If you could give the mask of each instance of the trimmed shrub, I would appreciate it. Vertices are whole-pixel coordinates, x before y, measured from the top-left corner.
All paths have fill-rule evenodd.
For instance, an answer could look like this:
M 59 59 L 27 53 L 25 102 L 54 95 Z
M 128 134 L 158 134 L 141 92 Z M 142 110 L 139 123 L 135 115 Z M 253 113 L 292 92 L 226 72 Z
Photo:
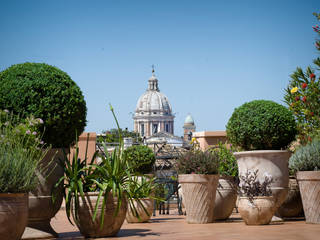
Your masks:
M 293 170 L 294 171 L 320 171 L 320 141 L 319 139 L 315 139 L 310 143 L 306 145 L 301 147 L 290 157 L 289 162 L 289 168 Z
M 226 127 L 227 134 L 228 138 L 231 143 L 240 147 L 245 150 L 274 150 L 286 148 L 295 138 L 297 131 L 295 120 L 293 114 L 288 109 L 281 105 L 272 101 L 264 100 L 256 100 L 244 104 L 241 106 L 235 109 Z
M 9 110 L 23 118 L 32 115 L 36 118 L 41 118 L 44 122 L 42 131 L 44 130 L 43 140 L 47 144 L 52 145 L 52 147 L 68 147 L 76 138 L 76 134 L 80 135 L 83 131 L 86 125 L 86 104 L 82 93 L 80 89 L 72 79 L 66 73 L 55 67 L 42 63 L 30 63 L 26 63 L 13 65 L 0 73 L 0 108 Z
M 137 172 L 141 174 L 147 174 L 152 172 L 154 163 L 155 163 L 155 156 L 153 152 L 148 146 L 140 145 L 133 145 L 125 150 L 124 153 L 124 158 L 133 165 L 134 169 L 134 172 Z

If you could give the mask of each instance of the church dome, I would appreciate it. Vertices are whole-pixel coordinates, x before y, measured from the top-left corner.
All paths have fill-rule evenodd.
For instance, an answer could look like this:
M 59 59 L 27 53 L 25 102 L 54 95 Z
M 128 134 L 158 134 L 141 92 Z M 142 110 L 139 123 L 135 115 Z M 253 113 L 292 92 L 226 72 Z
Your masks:
M 189 114 L 188 114 L 184 122 L 185 125 L 194 125 L 194 121 L 191 115 Z
M 152 75 L 148 82 L 149 82 L 148 88 L 146 92 L 142 94 L 138 100 L 136 107 L 136 113 L 145 114 L 149 113 L 153 114 L 162 115 L 171 115 L 172 111 L 172 109 L 168 99 L 163 93 L 161 93 L 158 87 L 158 80 L 155 76 L 153 72 Z

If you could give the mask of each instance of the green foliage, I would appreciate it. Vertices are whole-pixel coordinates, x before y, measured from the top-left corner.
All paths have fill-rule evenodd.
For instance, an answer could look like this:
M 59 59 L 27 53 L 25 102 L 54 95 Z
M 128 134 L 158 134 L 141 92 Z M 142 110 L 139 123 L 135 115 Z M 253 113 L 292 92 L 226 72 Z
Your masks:
M 31 115 L 44 121 L 44 125 L 41 130 L 44 131 L 43 140 L 48 144 L 54 147 L 68 147 L 74 141 L 76 134 L 81 134 L 86 124 L 86 104 L 84 98 L 80 89 L 72 79 L 64 72 L 55 67 L 42 63 L 24 63 L 13 65 L 0 73 L 0 108 L 7 109 L 25 118 Z
M 177 170 L 179 174 L 218 174 L 219 164 L 219 157 L 218 153 L 214 151 L 212 152 L 208 151 L 204 152 L 198 149 L 193 149 L 183 154 L 178 158 L 176 166 Z
M 103 134 L 105 134 L 105 136 L 101 136 L 96 140 L 101 143 L 103 143 L 101 142 L 114 143 L 118 143 L 119 141 L 119 130 L 114 128 L 106 131 L 103 131 Z M 136 143 L 140 143 L 142 140 L 140 136 L 137 132 L 131 131 L 130 132 L 127 128 L 124 130 L 120 128 L 120 132 L 122 137 L 124 138 L 128 137 L 133 138 L 135 144 Z
M 128 187 L 129 187 L 132 199 L 150 198 L 151 197 L 152 199 L 152 194 L 154 191 L 157 185 L 154 181 L 156 179 L 154 178 L 149 178 L 145 176 L 139 177 L 141 176 L 134 176 Z
M 290 157 L 289 162 L 289 168 L 293 170 L 294 171 L 320 171 L 320 139 L 318 138 L 316 139 L 315 139 L 310 143 L 297 149 L 295 153 Z
M 227 134 L 228 138 L 231 143 L 244 149 L 245 150 L 269 150 L 273 149 L 274 150 L 286 148 L 295 138 L 296 133 L 297 133 L 295 120 L 293 114 L 288 109 L 281 105 L 272 101 L 262 100 L 256 100 L 244 104 L 241 106 L 235 109 L 226 127 Z
M 116 212 L 113 214 L 117 215 L 120 209 L 123 199 L 128 199 L 131 207 L 136 211 L 132 202 L 133 200 L 130 186 L 135 183 L 131 174 L 133 170 L 127 158 L 124 158 L 123 153 L 123 141 L 118 122 L 116 118 L 112 107 L 110 106 L 113 115 L 118 127 L 120 144 L 112 153 L 109 153 L 106 144 L 102 143 L 104 151 L 95 153 L 92 159 L 87 159 L 87 156 L 83 159 L 79 159 L 79 150 L 77 144 L 71 162 L 66 155 L 63 161 L 65 175 L 55 185 L 57 188 L 61 182 L 64 182 L 65 192 L 66 213 L 70 223 L 72 223 L 70 219 L 71 207 L 71 201 L 73 198 L 75 205 L 75 212 L 76 212 L 74 220 L 75 222 L 79 221 L 77 213 L 79 206 L 79 197 L 84 197 L 84 192 L 99 192 L 96 206 L 94 206 L 94 213 L 92 217 L 93 221 L 96 219 L 96 216 L 100 199 L 102 199 L 102 213 L 104 212 L 108 196 L 110 193 L 117 201 L 117 205 Z M 101 217 L 101 227 L 104 221 L 104 214 L 102 214 Z M 97 164 L 96 159 L 100 159 Z
M 285 91 L 284 99 L 289 108 L 293 113 L 296 119 L 297 123 L 298 130 L 300 143 L 305 144 L 312 139 L 315 134 L 320 134 L 320 97 L 319 99 L 320 91 L 320 59 L 319 57 L 313 60 L 314 66 L 313 68 L 309 66 L 304 72 L 299 66 L 291 76 L 291 79 Z M 315 45 L 316 49 L 320 52 L 320 40 L 316 40 Z M 314 31 L 320 36 L 320 28 L 317 24 L 317 26 L 313 27 Z M 314 14 L 320 22 L 320 14 Z
M 125 150 L 124 151 L 124 158 L 133 165 L 133 171 L 136 173 L 147 174 L 152 172 L 153 170 L 153 166 L 155 162 L 155 155 L 152 150 L 148 146 L 140 145 L 134 145 L 130 147 L 129 147 Z
M 40 140 L 35 138 L 35 135 L 26 133 L 30 131 L 29 126 L 29 121 L 22 120 L 18 117 L 8 113 L 5 111 L 0 111 L 0 193 L 19 193 L 31 191 L 36 187 L 38 180 L 35 172 L 40 162 L 46 154 L 47 150 L 42 149 L 39 144 Z M 23 124 L 19 123 L 17 126 L 16 122 L 27 122 Z
M 227 144 L 223 144 L 222 142 L 218 142 L 220 143 L 209 151 L 212 151 L 217 152 L 219 160 L 219 173 L 220 175 L 237 177 L 238 175 L 238 168 L 237 161 L 233 153 L 235 150 L 231 143 L 230 145 Z

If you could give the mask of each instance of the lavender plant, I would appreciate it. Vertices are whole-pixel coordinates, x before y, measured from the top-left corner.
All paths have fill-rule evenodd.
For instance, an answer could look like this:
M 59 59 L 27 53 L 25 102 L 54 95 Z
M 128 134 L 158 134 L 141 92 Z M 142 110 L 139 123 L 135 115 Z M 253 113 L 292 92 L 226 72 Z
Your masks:
M 240 179 L 241 181 L 239 185 L 240 195 L 243 196 L 248 197 L 249 201 L 253 204 L 253 201 L 255 197 L 260 196 L 271 196 L 272 194 L 271 188 L 271 184 L 273 181 L 273 179 L 271 175 L 267 173 L 264 173 L 264 177 L 265 177 L 263 182 L 261 182 L 257 179 L 258 169 L 254 171 L 251 171 L 247 170 L 247 171 L 244 175 L 240 175 Z
M 39 145 L 41 141 L 37 134 L 31 134 L 34 132 L 32 128 L 29 129 L 29 119 L 24 120 L 5 111 L 0 110 L 0 193 L 19 193 L 31 191 L 35 188 L 38 182 L 36 174 L 36 170 L 47 151 L 43 149 L 43 146 Z
M 190 151 L 189 151 L 182 155 L 178 158 L 176 166 L 178 173 L 183 174 L 217 174 L 219 170 L 218 171 L 219 165 L 219 160 L 218 153 L 216 152 L 210 152 L 208 151 L 204 152 L 198 149 L 194 150 L 194 149 Z

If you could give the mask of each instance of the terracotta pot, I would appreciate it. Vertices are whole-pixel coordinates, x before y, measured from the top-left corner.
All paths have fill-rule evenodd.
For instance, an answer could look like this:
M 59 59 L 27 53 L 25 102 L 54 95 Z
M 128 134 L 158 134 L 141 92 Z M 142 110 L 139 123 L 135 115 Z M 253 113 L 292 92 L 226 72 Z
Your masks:
M 290 178 L 289 181 L 289 191 L 286 199 L 277 211 L 277 215 L 281 217 L 288 217 L 286 218 L 294 217 L 298 217 L 303 215 L 303 208 L 299 187 L 296 178 Z
M 264 173 L 271 174 L 274 181 L 271 184 L 271 188 L 275 203 L 278 208 L 284 201 L 288 193 L 289 174 L 288 165 L 288 161 L 291 154 L 289 151 L 283 150 L 259 150 L 255 151 L 250 151 L 233 153 L 237 160 L 239 172 L 239 176 L 245 174 L 249 170 L 254 170 L 258 169 L 258 181 L 263 182 L 265 178 Z M 240 184 L 242 182 L 240 178 Z
M 183 193 L 187 216 L 187 223 L 209 223 L 213 222 L 213 212 L 215 201 L 216 193 L 219 177 L 219 175 L 211 175 L 189 174 L 185 174 L 183 175 L 179 175 L 179 182 L 181 185 Z
M 297 180 L 299 184 L 300 191 L 306 220 L 307 223 L 315 223 L 319 224 L 320 222 L 320 171 L 298 171 L 296 177 L 297 175 Z
M 268 196 L 264 197 L 263 196 L 259 197 L 254 197 L 253 202 L 252 204 L 247 197 L 241 197 L 239 198 L 239 202 L 238 209 L 241 216 L 247 225 L 260 225 L 269 224 L 276 210 L 275 202 L 273 197 L 272 196 Z
M 17 194 L 9 193 L 0 193 L 0 240 L 16 240 L 20 239 L 24 231 L 27 224 L 28 214 L 28 193 L 15 193 Z
M 125 219 L 127 210 L 127 202 L 125 196 L 122 201 L 120 209 L 117 215 L 114 216 L 117 206 L 117 199 L 113 197 L 111 193 L 108 194 L 106 205 L 103 213 L 102 210 L 102 204 L 103 200 L 101 197 L 98 203 L 98 211 L 95 219 L 93 222 L 92 218 L 96 204 L 97 204 L 98 193 L 94 192 L 92 193 L 85 193 L 84 198 L 78 196 L 79 202 L 79 207 L 76 211 L 74 204 L 74 200 L 72 201 L 71 206 L 71 210 L 73 218 L 82 235 L 86 237 L 102 237 L 115 236 L 120 229 Z M 104 214 L 104 221 L 101 229 L 101 215 Z M 78 218 L 78 221 L 75 221 L 76 217 Z
M 216 193 L 215 203 L 214 210 L 214 220 L 224 220 L 228 218 L 231 214 L 236 204 L 237 197 L 237 193 L 234 184 L 234 178 L 230 176 L 220 176 L 218 185 Z
M 134 215 L 134 213 L 133 208 L 132 210 L 128 204 L 128 210 L 126 216 L 126 221 L 129 223 L 134 223 L 149 222 L 147 221 L 151 218 L 153 211 L 153 204 L 154 200 L 149 198 L 144 198 L 139 200 L 141 204 L 138 203 L 138 201 L 134 200 L 133 203 L 139 216 L 139 218 Z M 142 207 L 141 205 L 142 203 Z M 146 212 L 147 210 L 147 214 Z
M 38 171 L 39 183 L 35 190 L 31 191 L 29 194 L 29 208 L 28 227 L 23 235 L 23 239 L 36 238 L 46 237 L 53 236 L 57 237 L 57 233 L 53 230 L 50 224 L 51 218 L 53 218 L 60 208 L 62 203 L 63 197 L 63 182 L 59 187 L 55 189 L 54 186 L 59 179 L 64 175 L 64 170 L 60 163 L 60 159 L 63 159 L 64 157 L 63 149 L 51 149 L 44 158 L 41 162 L 41 171 Z M 53 202 L 52 197 L 53 193 L 55 197 L 55 202 Z M 68 153 L 68 149 L 65 149 L 66 153 Z

